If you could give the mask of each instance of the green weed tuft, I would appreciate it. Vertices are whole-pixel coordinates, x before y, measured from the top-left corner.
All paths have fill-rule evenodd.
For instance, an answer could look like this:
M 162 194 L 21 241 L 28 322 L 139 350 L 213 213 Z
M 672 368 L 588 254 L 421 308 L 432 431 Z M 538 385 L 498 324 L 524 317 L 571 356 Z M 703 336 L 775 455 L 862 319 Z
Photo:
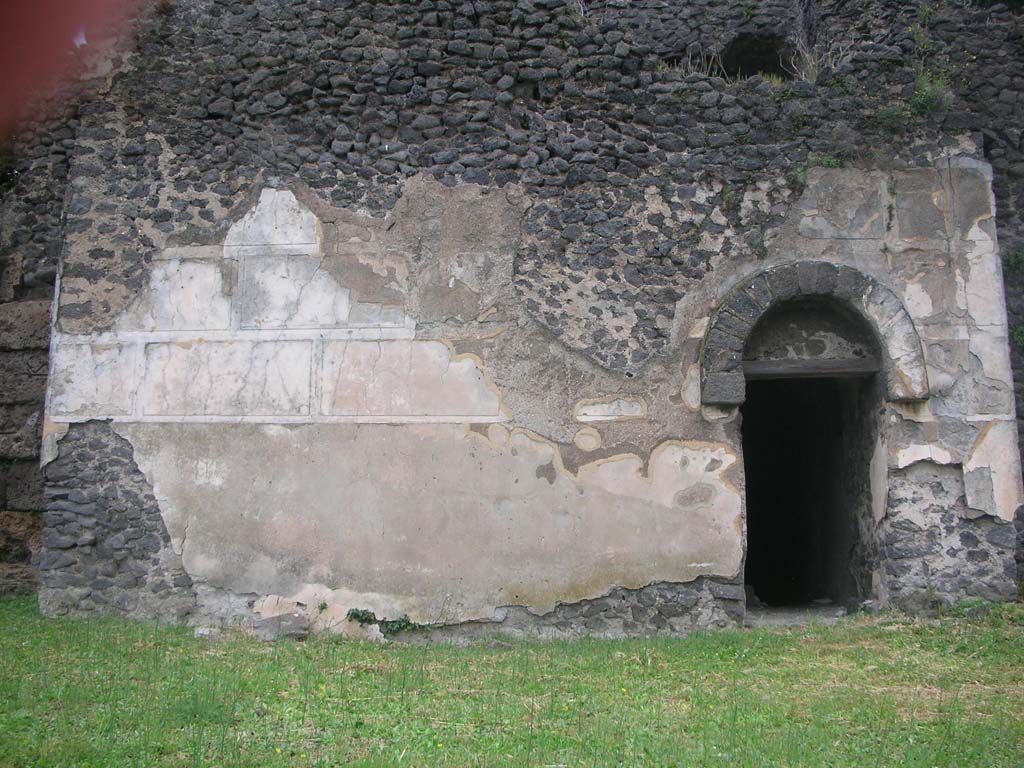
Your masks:
M 407 615 L 403 615 L 396 619 L 390 620 L 378 619 L 371 610 L 353 608 L 348 611 L 346 615 L 349 620 L 355 621 L 362 626 L 377 624 L 382 634 L 386 637 L 406 631 L 429 628 L 429 625 L 421 624 L 411 621 Z
M 909 106 L 912 112 L 919 116 L 925 116 L 946 110 L 951 103 L 952 97 L 947 77 L 941 74 L 923 70 L 917 76 L 914 92 L 909 102 Z
M 1024 243 L 1003 251 L 1002 258 L 1004 269 L 1009 272 L 1019 273 L 1024 271 Z
M 910 118 L 908 111 L 904 106 L 888 106 L 880 109 L 873 114 L 872 120 L 876 126 L 882 130 L 894 134 L 906 132 Z

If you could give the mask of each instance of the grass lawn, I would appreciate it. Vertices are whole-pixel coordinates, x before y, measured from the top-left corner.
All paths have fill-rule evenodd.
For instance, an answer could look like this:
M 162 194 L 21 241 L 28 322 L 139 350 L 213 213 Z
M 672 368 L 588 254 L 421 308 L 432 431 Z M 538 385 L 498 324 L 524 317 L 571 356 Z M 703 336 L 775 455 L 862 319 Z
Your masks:
M 915 620 L 897 616 L 863 617 L 832 627 L 711 633 L 680 639 L 493 644 L 464 647 L 359 644 L 326 638 L 265 644 L 231 632 L 218 641 L 194 639 L 191 630 L 111 620 L 41 620 L 33 598 L 0 598 L 0 766 L 231 766 L 424 765 L 639 766 L 1024 766 L 1024 604 L 972 609 L 938 620 Z

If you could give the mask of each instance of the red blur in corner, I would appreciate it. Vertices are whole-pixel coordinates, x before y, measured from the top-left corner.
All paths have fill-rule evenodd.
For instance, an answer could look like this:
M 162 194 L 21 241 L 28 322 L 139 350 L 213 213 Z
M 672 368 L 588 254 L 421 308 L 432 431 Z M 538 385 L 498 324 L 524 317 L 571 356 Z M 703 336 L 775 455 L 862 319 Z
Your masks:
M 45 94 L 63 79 L 74 78 L 90 40 L 110 36 L 141 7 L 141 0 L 0 0 L 0 139 L 8 136 L 23 113 L 36 97 Z

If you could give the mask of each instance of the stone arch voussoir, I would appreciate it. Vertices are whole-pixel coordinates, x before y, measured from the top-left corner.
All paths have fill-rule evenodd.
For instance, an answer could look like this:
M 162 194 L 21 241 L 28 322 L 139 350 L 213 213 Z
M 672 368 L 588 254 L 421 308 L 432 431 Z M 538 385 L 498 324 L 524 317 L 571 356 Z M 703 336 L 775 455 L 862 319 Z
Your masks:
M 921 341 L 911 318 L 897 295 L 873 278 L 852 267 L 817 261 L 785 263 L 748 276 L 729 292 L 711 317 L 701 351 L 701 400 L 703 404 L 724 406 L 739 405 L 745 401 L 745 379 L 742 360 L 745 341 L 762 316 L 770 309 L 787 301 L 803 297 L 826 297 L 841 303 L 860 314 L 876 334 L 882 356 L 886 400 L 892 401 L 912 401 L 926 399 L 930 393 Z

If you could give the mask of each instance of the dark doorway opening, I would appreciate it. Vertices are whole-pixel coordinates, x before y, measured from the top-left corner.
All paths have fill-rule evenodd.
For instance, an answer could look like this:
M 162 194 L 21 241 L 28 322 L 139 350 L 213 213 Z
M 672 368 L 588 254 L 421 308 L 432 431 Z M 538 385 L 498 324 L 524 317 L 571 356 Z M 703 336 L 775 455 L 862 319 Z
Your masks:
M 769 606 L 795 606 L 826 600 L 843 606 L 857 601 L 870 592 L 869 554 L 863 544 L 871 519 L 870 464 L 875 441 L 874 409 L 875 377 L 871 375 L 845 378 L 776 378 L 747 381 L 747 397 L 741 410 L 747 508 L 747 543 L 745 582 L 760 602 Z

